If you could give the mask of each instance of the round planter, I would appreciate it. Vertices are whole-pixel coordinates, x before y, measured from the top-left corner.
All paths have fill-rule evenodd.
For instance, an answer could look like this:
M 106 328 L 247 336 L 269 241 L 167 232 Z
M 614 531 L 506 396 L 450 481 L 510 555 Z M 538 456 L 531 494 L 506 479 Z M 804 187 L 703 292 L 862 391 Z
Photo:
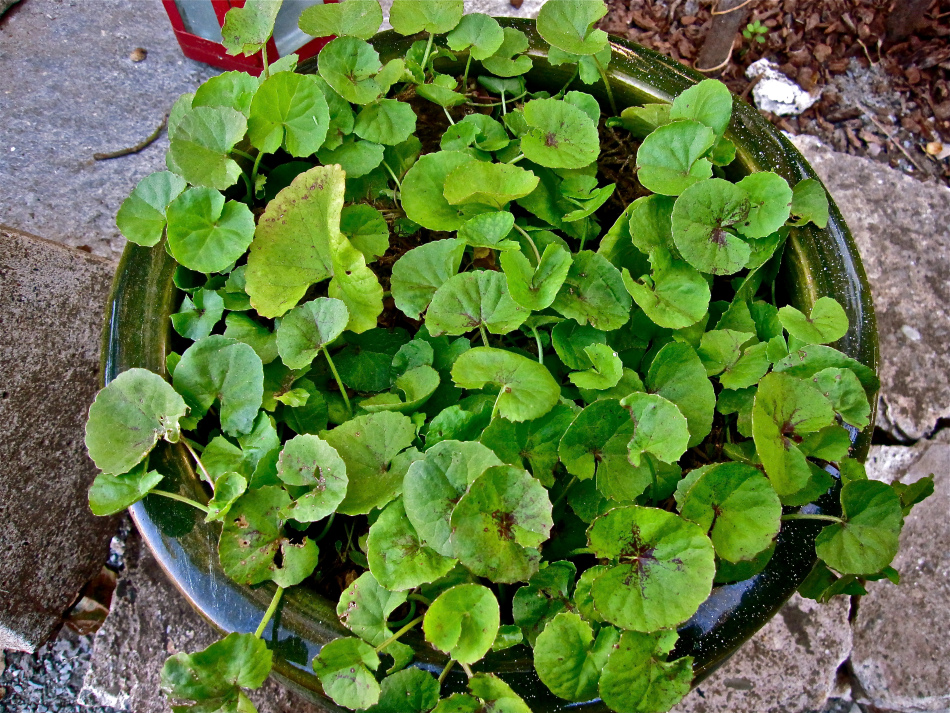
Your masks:
M 199 614 L 220 632 L 255 630 L 274 592 L 273 584 L 249 589 L 232 582 L 223 572 L 217 559 L 218 524 L 209 525 L 190 507 L 162 498 L 150 496 L 130 509 L 137 526 L 162 568 Z M 784 525 L 773 557 L 765 571 L 743 582 L 716 587 L 697 613 L 679 628 L 680 638 L 673 656 L 691 654 L 695 659 L 696 682 L 707 676 L 773 616 L 797 588 L 816 561 L 813 541 L 822 524 L 802 520 Z M 103 340 L 102 373 L 106 384 L 128 368 L 141 367 L 165 375 L 165 359 L 172 337 L 169 317 L 180 299 L 172 280 L 175 264 L 162 247 L 144 248 L 129 244 L 123 254 L 110 297 Z M 831 295 L 843 305 L 853 326 L 837 347 L 870 368 L 877 368 L 877 334 L 869 287 L 856 247 L 835 204 L 827 228 L 792 229 L 778 282 L 785 300 L 800 308 L 809 308 L 820 295 Z M 288 592 L 265 636 L 275 650 L 274 675 L 283 684 L 333 711 L 342 710 L 324 698 L 309 663 L 325 642 L 350 633 L 339 623 L 333 603 L 302 586 Z M 613 55 L 608 72 L 618 108 L 667 101 L 704 77 L 676 62 L 630 42 L 612 38 Z M 794 183 L 817 175 L 790 142 L 749 105 L 737 99 L 728 136 L 737 145 L 737 160 L 730 169 L 737 175 L 770 169 Z M 553 696 L 537 678 L 530 658 L 521 646 L 488 657 L 477 669 L 496 671 L 540 713 L 582 709 L 591 713 L 608 710 L 598 701 L 572 705 Z M 183 447 L 166 445 L 154 452 L 152 464 L 167 476 L 162 488 L 195 498 L 207 499 Z M 535 68 L 527 75 L 531 86 L 556 92 L 569 77 L 568 69 L 547 64 L 545 46 L 529 20 L 502 20 L 528 34 Z M 417 650 L 416 665 L 438 673 L 446 658 L 428 647 L 417 630 L 403 638 Z M 384 62 L 408 49 L 414 40 L 386 31 L 372 40 Z M 871 427 L 853 435 L 857 457 L 864 459 L 870 443 Z M 836 497 L 826 496 L 807 511 L 835 513 Z M 464 675 L 456 669 L 446 678 L 449 688 L 464 689 Z M 583 88 L 608 106 L 603 84 Z M 316 63 L 308 62 L 299 71 L 315 72 Z

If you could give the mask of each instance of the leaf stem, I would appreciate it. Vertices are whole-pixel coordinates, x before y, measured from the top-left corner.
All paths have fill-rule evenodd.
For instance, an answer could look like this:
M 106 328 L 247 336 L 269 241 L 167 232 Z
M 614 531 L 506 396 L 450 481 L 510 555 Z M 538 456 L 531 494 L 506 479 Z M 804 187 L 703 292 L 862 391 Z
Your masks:
M 533 325 L 529 325 L 535 339 L 538 351 L 538 360 L 540 364 L 544 365 L 543 356 L 543 349 L 541 339 L 536 327 Z
M 233 148 L 232 148 L 230 152 L 231 154 L 235 154 L 241 157 L 253 162 L 255 159 L 255 157 L 243 151 Z
M 567 557 L 570 557 L 585 554 L 594 554 L 594 552 L 591 548 L 587 547 L 581 547 L 583 548 L 578 548 L 571 551 L 567 553 Z
M 503 115 L 503 116 L 507 114 L 507 108 L 505 100 L 505 92 L 503 88 L 500 96 Z
M 564 94 L 568 88 L 575 80 L 579 73 L 579 65 L 575 65 L 574 71 L 571 77 L 568 81 L 557 94 L 556 97 Z
M 180 439 L 195 461 L 205 480 L 213 487 L 214 485 L 214 481 L 203 464 L 198 455 L 186 438 Z
M 609 102 L 614 115 L 618 115 L 619 113 L 617 107 L 607 75 L 606 70 L 596 55 L 592 55 L 605 86 Z
M 397 622 L 393 622 L 390 624 L 394 627 L 399 627 L 403 625 L 415 617 L 417 608 L 417 603 L 413 600 L 409 600 L 410 610 L 409 614 Z
M 163 490 L 153 489 L 148 493 L 157 495 L 180 502 L 187 504 L 207 514 L 209 511 L 208 507 L 197 502 L 191 499 L 181 495 Z
M 514 226 L 517 231 L 527 240 L 533 251 L 539 265 L 541 261 L 541 255 L 535 243 L 528 233 L 515 222 Z
M 269 78 L 269 64 L 267 56 L 267 47 L 266 42 L 262 47 L 263 73 L 265 80 Z
M 313 541 L 318 542 L 326 536 L 330 529 L 335 519 L 336 511 L 329 516 L 326 524 L 321 532 Z
M 526 156 L 522 153 L 507 162 L 507 164 L 512 165 L 516 163 L 522 159 Z
M 450 111 L 449 113 L 448 108 L 443 106 L 443 108 L 444 112 L 450 123 L 450 124 L 454 126 L 456 122 L 455 122 L 451 116 Z
M 461 662 L 459 662 L 461 666 L 465 672 L 467 677 L 470 679 L 473 677 L 473 674 L 470 667 L 466 664 Z
M 438 681 L 440 685 L 441 685 L 446 677 L 453 667 L 456 662 L 454 659 L 450 659 L 439 676 Z
M 828 515 L 816 514 L 794 513 L 782 515 L 781 520 L 783 521 L 798 520 L 817 520 L 838 523 L 844 523 L 844 521 L 840 518 Z
M 573 476 L 564 489 L 554 502 L 552 504 L 552 508 L 559 504 L 566 496 L 570 490 L 577 481 L 578 480 L 576 476 Z
M 264 154 L 264 151 L 259 151 L 255 160 L 252 170 L 251 179 L 251 183 L 254 187 L 254 195 L 250 196 L 251 200 L 256 199 L 256 186 L 260 163 Z
M 381 644 L 374 649 L 378 653 L 384 650 L 387 646 L 396 641 L 404 634 L 424 619 L 424 615 L 420 615 L 408 623 Z
M 491 107 L 502 106 L 502 102 L 486 103 L 479 103 L 468 101 L 467 104 L 471 106 L 482 107 Z M 527 95 L 527 90 L 516 97 L 511 99 L 512 102 L 516 101 Z
M 431 605 L 431 600 L 418 593 L 414 593 L 409 595 L 408 599 L 417 601 L 427 606 Z
M 467 87 L 468 75 L 472 59 L 471 50 L 469 50 L 468 58 L 467 59 L 465 69 L 463 74 L 462 85 L 463 94 L 467 94 Z
M 274 595 L 267 609 L 264 614 L 262 619 L 254 634 L 256 638 L 260 639 L 262 636 L 267 625 L 273 616 L 276 610 L 285 588 L 278 586 Z
M 352 417 L 353 411 L 344 385 L 340 377 L 333 361 L 325 345 L 323 351 L 327 360 L 332 373 L 335 379 L 346 406 L 349 415 Z
M 430 31 L 425 51 L 422 64 L 423 74 L 425 74 L 426 69 L 428 62 L 431 49 L 433 42 L 434 36 Z
M 489 347 L 488 337 L 483 323 L 479 323 L 479 329 L 480 333 L 484 346 Z
M 395 183 L 401 199 L 401 183 L 392 169 L 388 165 L 384 160 L 382 164 L 391 177 Z

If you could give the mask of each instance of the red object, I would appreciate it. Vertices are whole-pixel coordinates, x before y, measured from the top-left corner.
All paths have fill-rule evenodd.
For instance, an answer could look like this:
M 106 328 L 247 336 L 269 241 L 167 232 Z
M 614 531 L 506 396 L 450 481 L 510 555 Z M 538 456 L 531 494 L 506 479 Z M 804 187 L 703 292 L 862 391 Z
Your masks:
M 186 27 L 187 18 L 183 17 L 176 0 L 161 0 L 170 19 L 173 30 L 184 54 L 187 57 L 222 69 L 243 71 L 256 76 L 263 72 L 263 57 L 261 52 L 251 56 L 237 55 L 229 55 L 222 43 L 195 34 Z M 212 13 L 217 22 L 217 28 L 200 28 L 204 34 L 216 33 L 220 37 L 220 29 L 224 24 L 226 14 L 232 7 L 243 7 L 246 0 L 184 0 L 193 7 L 206 5 L 201 14 L 206 16 L 198 19 L 211 20 Z M 285 48 L 284 55 L 296 53 L 300 60 L 315 56 L 333 37 L 322 37 L 312 39 L 301 46 L 289 50 Z M 267 56 L 269 62 L 273 62 L 281 56 L 276 42 L 272 37 L 267 44 Z M 336 2 L 339 0 L 324 0 L 324 2 Z

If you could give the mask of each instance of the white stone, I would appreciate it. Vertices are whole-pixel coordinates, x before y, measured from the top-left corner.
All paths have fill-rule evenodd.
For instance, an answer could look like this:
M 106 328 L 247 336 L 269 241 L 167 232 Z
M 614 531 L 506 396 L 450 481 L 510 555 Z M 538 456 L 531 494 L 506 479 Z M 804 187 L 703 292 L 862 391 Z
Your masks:
M 753 96 L 756 106 L 760 109 L 779 116 L 797 116 L 809 108 L 818 100 L 818 96 L 813 96 L 779 71 L 777 65 L 764 58 L 751 64 L 746 71 L 746 76 L 750 79 L 761 77 L 752 90 Z

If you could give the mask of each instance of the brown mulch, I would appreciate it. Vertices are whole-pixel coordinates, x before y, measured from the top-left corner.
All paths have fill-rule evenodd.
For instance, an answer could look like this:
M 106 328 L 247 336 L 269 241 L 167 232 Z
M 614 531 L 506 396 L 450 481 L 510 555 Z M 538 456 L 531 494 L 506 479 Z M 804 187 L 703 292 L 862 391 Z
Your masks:
M 884 41 L 886 20 L 895 0 L 753 0 L 749 22 L 757 20 L 769 29 L 762 44 L 738 35 L 730 62 L 719 77 L 740 95 L 750 86 L 743 72 L 753 62 L 764 57 L 778 64 L 782 72 L 822 99 L 799 117 L 770 117 L 786 132 L 814 134 L 840 151 L 875 158 L 923 179 L 931 178 L 950 184 L 950 159 L 937 159 L 926 150 L 939 151 L 938 144 L 950 146 L 950 0 L 935 0 L 922 27 L 907 41 L 888 47 Z M 711 22 L 715 0 L 607 0 L 611 9 L 600 25 L 605 31 L 634 40 L 691 66 L 699 52 Z

